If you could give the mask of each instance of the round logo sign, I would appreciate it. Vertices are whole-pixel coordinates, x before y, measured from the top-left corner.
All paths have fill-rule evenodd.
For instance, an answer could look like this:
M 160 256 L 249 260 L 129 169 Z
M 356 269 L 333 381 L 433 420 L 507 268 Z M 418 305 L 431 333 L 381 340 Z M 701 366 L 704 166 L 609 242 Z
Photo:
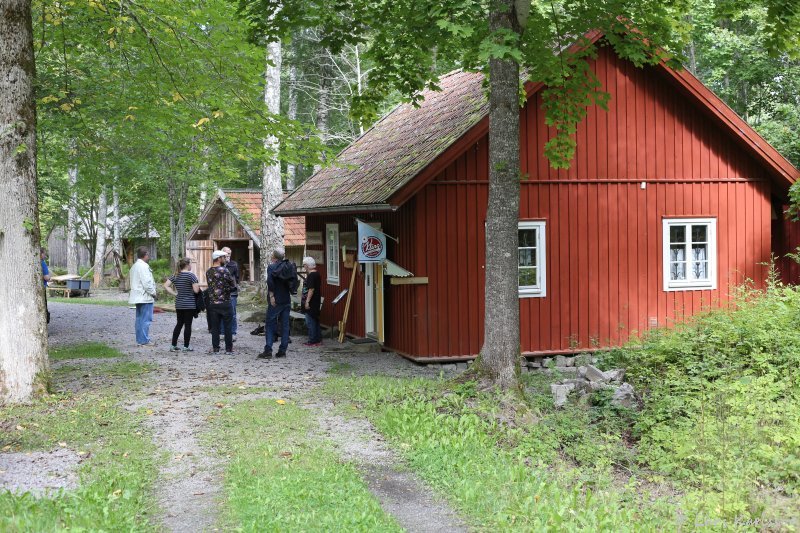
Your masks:
M 367 236 L 362 239 L 361 248 L 362 255 L 367 258 L 371 259 L 379 257 L 383 251 L 383 244 L 381 240 L 374 236 Z

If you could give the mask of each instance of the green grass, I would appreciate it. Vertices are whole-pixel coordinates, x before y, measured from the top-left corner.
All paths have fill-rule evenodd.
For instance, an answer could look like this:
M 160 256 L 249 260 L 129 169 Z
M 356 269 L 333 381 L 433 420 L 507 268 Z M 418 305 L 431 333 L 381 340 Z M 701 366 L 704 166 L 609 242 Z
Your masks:
M 49 352 L 50 360 L 84 359 L 93 358 L 111 358 L 120 357 L 124 355 L 119 351 L 104 344 L 96 342 L 86 342 L 88 343 L 75 344 L 53 348 Z
M 81 298 L 77 297 L 73 298 L 53 297 L 48 296 L 48 302 L 52 302 L 72 304 L 83 304 L 104 306 L 117 307 L 126 307 L 130 304 L 123 300 L 105 300 L 94 298 Z
M 89 367 L 78 364 L 64 365 L 60 366 L 53 371 L 56 378 L 69 376 L 70 374 L 79 373 L 85 374 L 91 376 L 107 376 L 113 378 L 126 378 L 129 380 L 134 380 L 142 375 L 155 370 L 156 366 L 149 363 L 143 363 L 131 361 L 122 361 L 118 362 L 93 365 Z M 132 381 L 128 381 L 125 386 L 131 386 L 136 385 Z
M 0 417 L 6 430 L 0 433 L 0 447 L 7 451 L 51 450 L 63 446 L 88 455 L 79 469 L 80 485 L 76 490 L 51 494 L 47 497 L 35 498 L 29 494 L 15 495 L 8 492 L 0 493 L 0 531 L 149 531 L 155 529 L 149 519 L 154 507 L 151 491 L 157 472 L 155 459 L 157 451 L 148 432 L 142 428 L 142 418 L 119 407 L 116 399 L 119 394 L 111 392 L 76 395 L 53 395 L 29 405 L 0 409 Z
M 411 468 L 444 495 L 482 530 L 519 531 L 654 531 L 677 528 L 678 512 L 668 501 L 652 499 L 632 486 L 622 486 L 613 482 L 607 469 L 590 465 L 577 469 L 572 461 L 563 459 L 559 436 L 542 441 L 542 436 L 553 431 L 554 421 L 542 424 L 540 431 L 531 432 L 526 429 L 541 424 L 537 410 L 519 409 L 519 418 L 507 424 L 499 421 L 497 395 L 476 392 L 472 383 L 457 386 L 439 381 L 400 379 L 377 377 L 347 378 L 331 377 L 324 391 L 340 401 L 350 402 L 352 414 L 366 415 L 402 454 Z
M 220 453 L 230 457 L 225 474 L 224 530 L 255 531 L 402 531 L 393 519 L 384 513 L 379 504 L 371 495 L 357 472 L 351 465 L 343 463 L 327 444 L 314 438 L 312 434 L 316 426 L 311 413 L 289 402 L 280 405 L 276 400 L 258 400 L 243 402 L 223 409 L 207 439 L 208 445 L 218 447 Z

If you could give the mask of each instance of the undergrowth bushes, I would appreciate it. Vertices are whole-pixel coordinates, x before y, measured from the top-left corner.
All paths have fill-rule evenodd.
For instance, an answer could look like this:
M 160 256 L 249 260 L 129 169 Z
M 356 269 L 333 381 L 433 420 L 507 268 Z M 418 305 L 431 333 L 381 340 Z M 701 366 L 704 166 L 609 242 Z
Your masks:
M 604 360 L 608 365 L 627 367 L 627 377 L 642 394 L 644 405 L 633 426 L 634 437 L 638 439 L 638 461 L 698 488 L 707 506 L 724 509 L 724 516 L 760 515 L 765 489 L 790 497 L 800 496 L 800 289 L 772 284 L 764 291 L 741 289 L 728 308 L 710 311 L 668 329 L 653 331 L 624 348 L 613 351 Z

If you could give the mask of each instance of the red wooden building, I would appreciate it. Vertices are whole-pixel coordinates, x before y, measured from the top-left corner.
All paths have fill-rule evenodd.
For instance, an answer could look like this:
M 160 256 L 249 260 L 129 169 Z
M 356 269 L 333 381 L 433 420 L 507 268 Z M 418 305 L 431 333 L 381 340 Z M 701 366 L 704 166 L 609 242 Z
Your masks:
M 527 104 L 521 110 L 521 172 L 528 177 L 521 185 L 519 271 L 522 351 L 528 354 L 558 353 L 621 344 L 632 334 L 726 302 L 731 287 L 749 280 L 762 286 L 771 252 L 788 248 L 785 234 L 798 232 L 781 219 L 788 189 L 800 173 L 706 87 L 687 71 L 674 71 L 663 65 L 639 68 L 617 57 L 610 47 L 601 47 L 591 66 L 611 98 L 607 112 L 592 106 L 578 129 L 576 158 L 569 170 L 552 170 L 542 151 L 552 133 L 544 123 L 539 86 L 529 83 Z M 377 224 L 400 242 L 389 241 L 388 258 L 414 275 L 409 278 L 384 277 L 385 266 L 364 265 L 357 275 L 347 332 L 355 336 L 373 335 L 388 347 L 416 360 L 430 361 L 471 357 L 480 351 L 483 339 L 485 223 L 488 187 L 488 108 L 478 73 L 455 72 L 441 78 L 441 92 L 426 92 L 421 108 L 400 105 L 339 155 L 336 165 L 318 172 L 275 209 L 277 215 L 306 215 L 307 247 L 321 257 L 322 291 L 327 303 L 349 284 L 351 272 L 342 262 L 355 246 L 355 216 Z M 343 306 L 324 306 L 322 321 L 334 325 L 341 317 Z

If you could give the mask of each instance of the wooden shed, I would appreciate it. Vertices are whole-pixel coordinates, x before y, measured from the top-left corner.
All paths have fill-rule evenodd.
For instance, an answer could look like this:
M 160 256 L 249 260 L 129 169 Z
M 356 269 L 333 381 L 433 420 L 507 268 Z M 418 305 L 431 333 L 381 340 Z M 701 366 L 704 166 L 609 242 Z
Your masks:
M 731 288 L 748 280 L 763 287 L 771 252 L 797 246 L 786 239 L 800 236 L 794 225 L 781 221 L 788 189 L 800 173 L 736 114 L 688 71 L 676 71 L 662 65 L 639 68 L 619 58 L 610 47 L 602 46 L 590 65 L 610 97 L 608 112 L 592 106 L 576 133 L 577 152 L 570 170 L 552 170 L 542 151 L 553 132 L 544 122 L 540 84 L 526 84 L 527 103 L 521 110 L 521 171 L 519 279 L 521 350 L 530 356 L 618 345 L 647 328 L 666 325 L 729 299 Z M 348 333 L 357 337 L 371 336 L 416 361 L 457 360 L 476 356 L 483 344 L 485 227 L 488 186 L 488 107 L 479 73 L 453 72 L 440 79 L 441 92 L 426 91 L 420 107 L 400 105 L 341 153 L 336 164 L 315 174 L 274 210 L 282 216 L 305 216 L 309 250 L 325 255 L 321 267 L 324 298 L 329 302 L 349 283 L 351 272 L 343 263 L 350 245 L 342 239 L 356 230 L 354 216 L 376 223 L 400 242 L 388 241 L 388 258 L 413 274 L 413 278 L 386 278 L 383 265 L 364 265 L 357 275 Z M 340 319 L 343 306 L 325 306 L 322 321 L 333 325 Z
M 240 266 L 243 281 L 256 281 L 259 270 L 260 256 L 260 230 L 262 195 L 261 190 L 247 189 L 219 189 L 214 197 L 202 213 L 197 223 L 189 232 L 187 242 L 187 256 L 195 262 L 193 268 L 203 285 L 205 281 L 205 273 L 211 264 L 211 255 L 214 250 L 227 246 L 231 249 L 232 257 Z M 305 247 L 305 221 L 303 217 L 285 217 L 284 222 L 284 244 L 289 260 L 301 265 Z

